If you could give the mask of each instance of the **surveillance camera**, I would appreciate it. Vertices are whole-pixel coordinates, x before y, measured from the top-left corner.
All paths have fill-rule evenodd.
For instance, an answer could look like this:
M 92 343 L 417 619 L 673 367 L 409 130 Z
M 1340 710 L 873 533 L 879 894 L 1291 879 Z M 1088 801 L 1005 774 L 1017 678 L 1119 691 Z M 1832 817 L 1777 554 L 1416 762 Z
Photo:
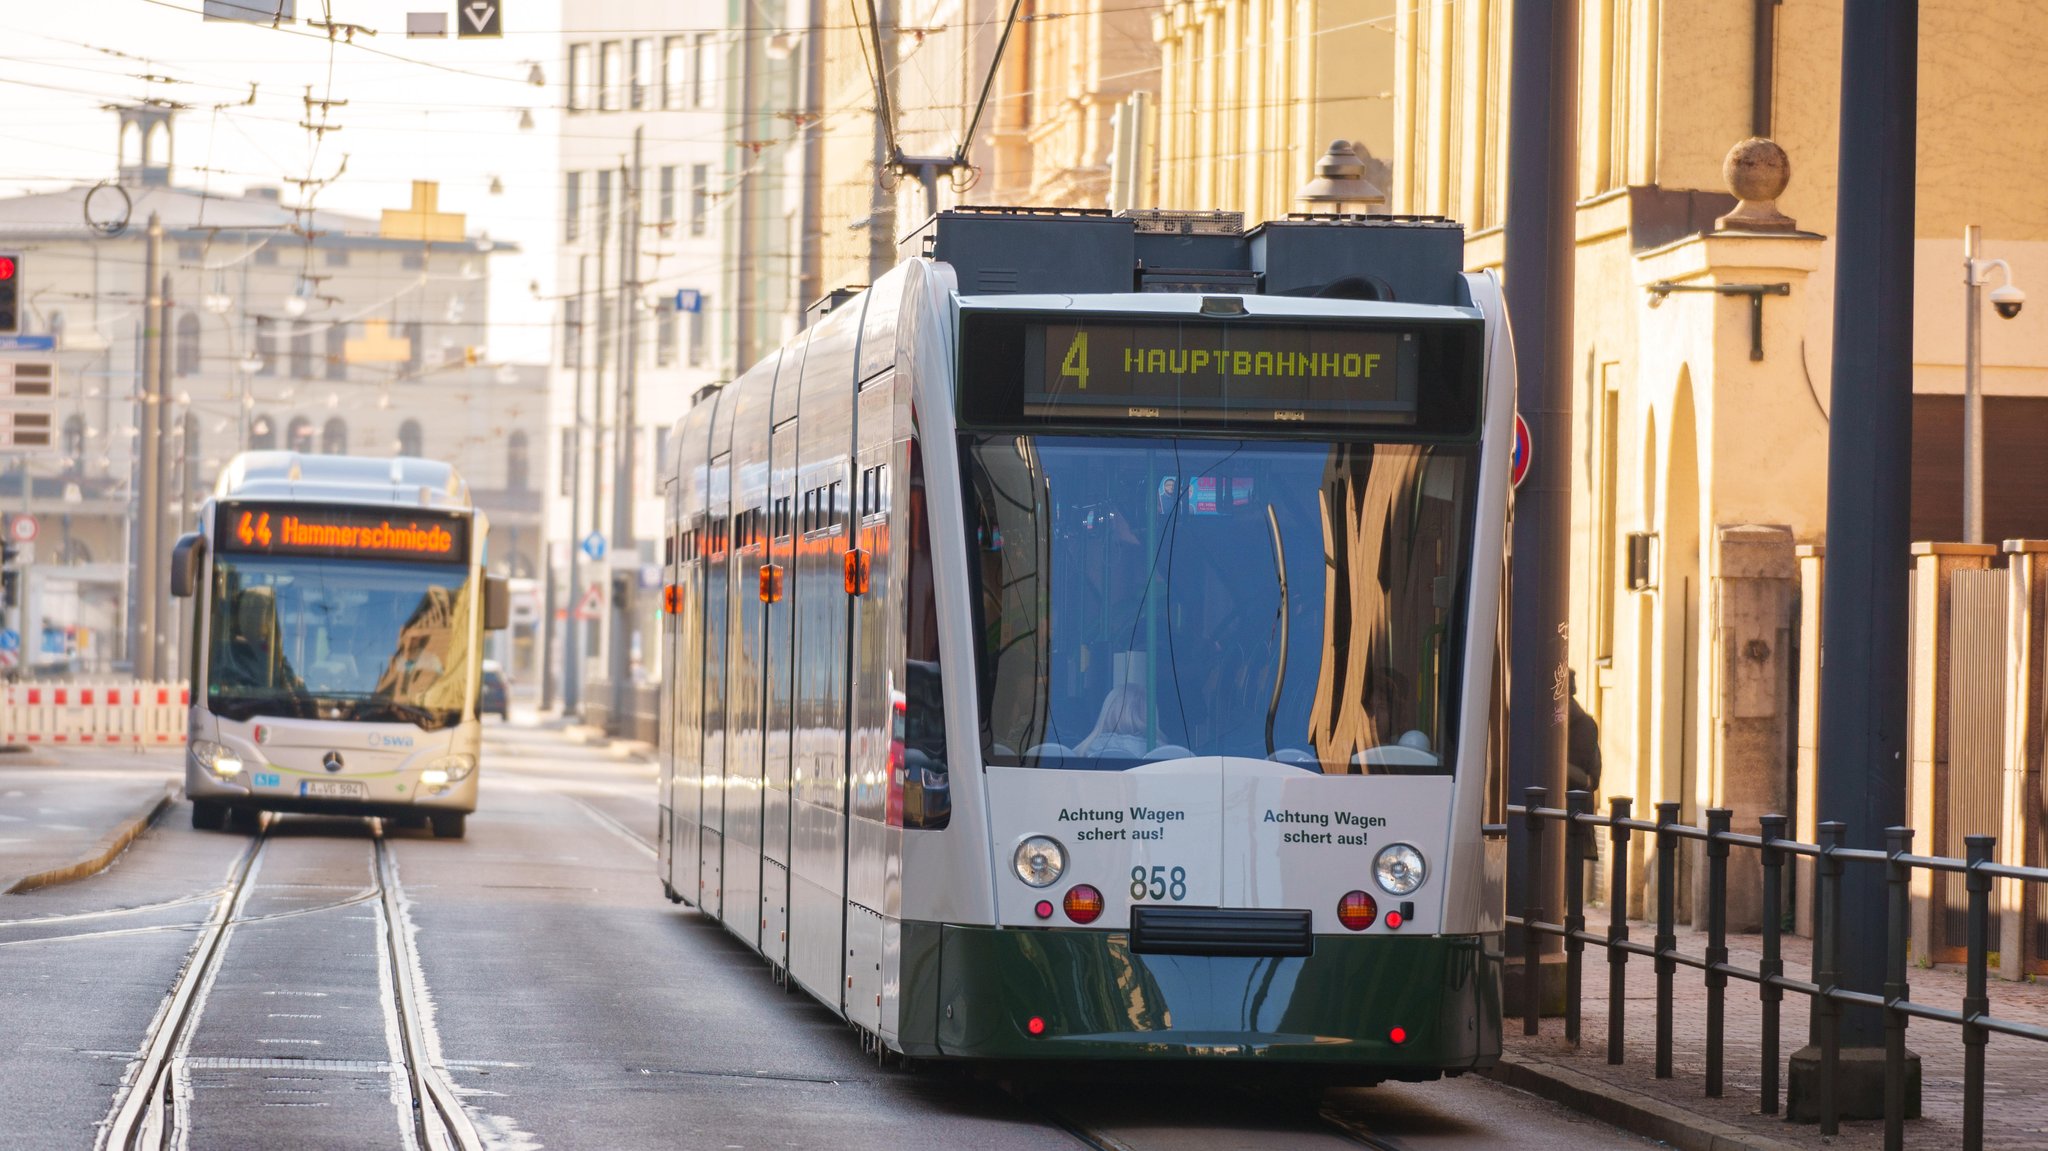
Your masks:
M 2016 318 L 2022 310 L 2026 297 L 2023 291 L 2009 283 L 1993 290 L 1990 294 L 1990 300 L 1999 316 L 2008 320 Z

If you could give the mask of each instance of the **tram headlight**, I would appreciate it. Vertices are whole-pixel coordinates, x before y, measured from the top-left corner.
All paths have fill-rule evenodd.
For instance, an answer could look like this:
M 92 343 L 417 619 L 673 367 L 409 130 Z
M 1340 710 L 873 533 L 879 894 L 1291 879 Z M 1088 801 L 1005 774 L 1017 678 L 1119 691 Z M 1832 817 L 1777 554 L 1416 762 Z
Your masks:
M 243 762 L 231 749 L 217 742 L 206 740 L 192 740 L 189 746 L 192 757 L 201 767 L 222 778 L 230 778 L 241 772 L 244 766 Z
M 466 753 L 450 753 L 436 758 L 428 763 L 422 773 L 421 782 L 427 785 L 443 785 L 464 780 L 475 770 L 477 763 L 476 756 Z
M 1037 888 L 1047 887 L 1058 881 L 1066 865 L 1066 849 L 1057 841 L 1047 836 L 1033 835 L 1019 843 L 1014 854 L 1014 868 L 1019 878 L 1030 887 Z
M 1379 885 L 1389 893 L 1399 896 L 1409 895 L 1419 888 L 1426 878 L 1427 870 L 1424 858 L 1416 848 L 1402 842 L 1384 847 L 1375 858 L 1375 878 Z

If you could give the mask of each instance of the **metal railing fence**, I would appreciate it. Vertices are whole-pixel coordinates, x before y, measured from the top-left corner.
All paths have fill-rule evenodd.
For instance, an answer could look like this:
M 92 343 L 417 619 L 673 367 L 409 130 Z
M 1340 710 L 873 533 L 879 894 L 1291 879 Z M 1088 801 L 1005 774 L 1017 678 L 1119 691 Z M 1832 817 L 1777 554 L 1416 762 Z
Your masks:
M 1984 1134 L 1985 1049 L 1992 1033 L 2048 1043 L 2048 1027 L 1993 1016 L 1988 995 L 1990 897 L 1993 879 L 2048 884 L 2048 869 L 1994 863 L 1994 836 L 1968 835 L 1966 859 L 1911 854 L 1912 829 L 1887 827 L 1885 850 L 1845 847 L 1846 824 L 1821 823 L 1817 845 L 1788 839 L 1786 815 L 1762 815 L 1758 836 L 1733 832 L 1731 809 L 1709 808 L 1705 828 L 1679 822 L 1679 803 L 1658 803 L 1654 822 L 1631 818 L 1632 799 L 1614 798 L 1608 815 L 1594 814 L 1590 792 L 1570 790 L 1564 808 L 1544 807 L 1547 789 L 1532 786 L 1508 814 L 1524 821 L 1523 864 L 1533 875 L 1543 859 L 1547 824 L 1562 824 L 1567 838 L 1563 921 L 1546 921 L 1547 909 L 1530 905 L 1506 920 L 1521 932 L 1523 1034 L 1538 1035 L 1540 961 L 1533 961 L 1537 935 L 1562 937 L 1565 957 L 1565 1038 L 1574 1047 L 1580 1043 L 1584 948 L 1589 944 L 1606 948 L 1608 960 L 1607 1062 L 1622 1064 L 1626 970 L 1631 955 L 1655 962 L 1655 1077 L 1672 1077 L 1674 978 L 1680 967 L 1702 972 L 1707 993 L 1705 1096 L 1723 1096 L 1726 990 L 1731 978 L 1757 986 L 1762 1018 L 1761 1111 L 1779 1112 L 1779 1020 L 1785 991 L 1806 995 L 1815 1007 L 1821 1050 L 1817 1100 L 1822 1135 L 1839 1133 L 1840 1014 L 1846 1005 L 1880 1009 L 1885 1017 L 1885 1148 L 1902 1151 L 1907 1097 L 1905 1031 L 1911 1018 L 1960 1026 L 1964 1045 L 1963 1143 L 1966 1151 L 1982 1151 Z M 1907 981 L 1911 874 L 1915 868 L 1964 876 L 1968 896 L 1965 993 L 1959 1010 L 1911 1000 Z M 1842 875 L 1851 863 L 1881 865 L 1887 870 L 1886 979 L 1881 994 L 1854 990 L 1840 985 Z M 1762 867 L 1762 949 L 1756 969 L 1731 964 L 1727 942 L 1728 861 L 1731 848 L 1758 850 Z M 1793 856 L 1817 861 L 1813 980 L 1787 977 L 1783 960 L 1785 864 Z M 1695 956 L 1677 948 L 1675 898 L 1679 841 L 1704 843 L 1707 869 L 1705 953 Z M 1631 939 L 1626 915 L 1631 841 L 1636 834 L 1655 836 L 1655 935 L 1648 945 Z M 1617 909 L 1604 935 L 1586 930 L 1584 860 L 1589 839 L 1601 827 L 1610 835 L 1610 908 Z M 1506 834 L 1505 824 L 1488 826 L 1488 834 Z

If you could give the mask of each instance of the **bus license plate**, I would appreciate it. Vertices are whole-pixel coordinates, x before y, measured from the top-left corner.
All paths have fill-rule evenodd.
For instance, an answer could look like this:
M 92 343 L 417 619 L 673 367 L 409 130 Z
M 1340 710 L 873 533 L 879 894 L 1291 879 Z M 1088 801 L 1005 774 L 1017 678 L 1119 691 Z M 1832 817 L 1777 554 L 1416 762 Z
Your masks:
M 368 789 L 365 783 L 353 781 L 307 780 L 301 782 L 300 794 L 306 797 L 351 799 L 367 799 Z

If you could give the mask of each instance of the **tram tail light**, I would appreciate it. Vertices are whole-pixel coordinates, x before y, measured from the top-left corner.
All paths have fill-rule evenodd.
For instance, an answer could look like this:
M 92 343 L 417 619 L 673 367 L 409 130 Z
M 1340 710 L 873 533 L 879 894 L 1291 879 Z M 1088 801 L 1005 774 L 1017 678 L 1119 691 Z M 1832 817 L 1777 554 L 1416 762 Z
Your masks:
M 1034 913 L 1036 917 L 1042 920 L 1051 918 L 1055 910 L 1054 904 L 1049 900 L 1039 900 L 1034 907 Z
M 899 693 L 894 698 L 891 719 L 891 730 L 885 788 L 885 823 L 890 826 L 903 826 L 905 813 L 906 758 L 905 751 L 906 717 L 906 698 Z
M 1397 1026 L 1389 1030 L 1388 1037 L 1391 1042 L 1396 1045 L 1401 1045 L 1405 1044 L 1408 1038 L 1408 1034 L 1405 1028 Z
M 1103 896 L 1097 888 L 1087 884 L 1078 884 L 1065 894 L 1063 902 L 1066 915 L 1073 922 L 1084 925 L 1094 922 L 1104 910 Z
M 1341 898 L 1337 911 L 1338 920 L 1347 930 L 1362 931 L 1372 926 L 1378 915 L 1377 903 L 1370 894 L 1361 890 L 1353 890 Z
M 1405 922 L 1405 917 L 1397 910 L 1389 912 L 1385 918 L 1386 927 L 1390 930 L 1399 930 Z
M 1027 1020 L 1025 1026 L 1027 1033 L 1034 1037 L 1041 1036 L 1046 1032 L 1047 1024 L 1043 1017 L 1033 1015 Z

